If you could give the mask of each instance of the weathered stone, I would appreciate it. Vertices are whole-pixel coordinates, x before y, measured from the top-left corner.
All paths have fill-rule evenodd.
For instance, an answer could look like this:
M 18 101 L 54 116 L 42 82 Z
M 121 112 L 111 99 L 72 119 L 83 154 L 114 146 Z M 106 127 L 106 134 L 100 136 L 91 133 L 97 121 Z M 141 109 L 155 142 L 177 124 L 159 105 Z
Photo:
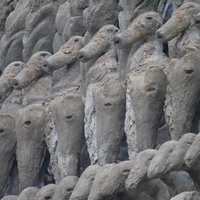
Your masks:
M 22 54 L 23 47 L 22 42 L 22 38 L 24 34 L 25 24 L 25 20 L 27 12 L 27 6 L 29 2 L 30 1 L 23 0 L 19 0 L 17 3 L 14 11 L 10 13 L 10 14 L 7 18 L 5 25 L 5 29 L 6 31 L 2 38 L 1 36 L 0 47 L 0 56 L 1 60 L 0 65 L 0 69 L 3 71 L 7 65 L 14 61 L 23 61 Z
M 14 79 L 16 75 L 23 69 L 25 64 L 22 62 L 16 62 L 18 61 L 14 62 L 8 65 L 5 69 L 2 75 L 1 74 L 0 83 L 0 95 L 1 97 L 10 91 L 11 91 L 13 77 Z
M 172 198 L 170 199 L 173 200 L 200 200 L 200 193 L 196 191 L 191 191 L 193 192 L 187 191 L 185 192 L 183 192 L 179 194 Z
M 36 8 L 32 8 L 32 12 L 29 12 L 26 17 L 25 28 L 25 32 L 23 36 L 23 48 L 24 46 L 23 53 L 23 58 L 25 62 L 27 62 L 33 54 L 39 51 L 45 51 L 52 52 L 52 44 L 55 33 L 56 32 L 55 27 L 55 23 L 54 23 L 56 15 L 57 8 L 58 6 L 57 5 L 53 3 L 49 3 L 49 4 L 42 6 L 41 8 L 36 5 L 37 9 Z
M 53 71 L 57 69 L 61 68 L 69 64 L 73 64 L 76 60 L 76 55 L 78 51 L 82 48 L 83 44 L 83 38 L 79 36 L 72 36 L 67 42 L 67 43 L 62 46 L 58 51 L 58 52 L 51 56 L 47 58 L 43 61 L 43 69 L 46 71 Z
M 57 187 L 55 184 L 50 184 L 48 185 L 47 185 L 41 188 L 38 192 L 34 198 L 34 200 L 41 200 L 52 199 L 52 198 Z
M 169 156 L 166 162 L 166 168 L 165 173 L 169 171 L 175 170 L 179 170 L 182 166 L 184 163 L 184 158 L 186 154 L 186 153 L 189 149 L 195 139 L 196 135 L 192 133 L 188 133 L 184 135 L 183 135 L 179 141 L 178 142 L 176 146 Z
M 39 78 L 42 74 L 42 61 L 46 58 L 52 55 L 48 52 L 44 51 L 40 51 L 31 56 L 30 60 L 27 62 L 23 70 L 12 80 L 12 84 L 15 89 L 21 89 L 26 87 L 35 80 Z
M 18 196 L 14 195 L 9 195 L 4 197 L 0 200 L 17 200 Z
M 128 84 L 128 88 L 130 92 L 130 99 L 134 114 L 135 119 L 136 131 L 135 140 L 136 138 L 135 145 L 135 149 L 130 150 L 133 151 L 139 152 L 148 148 L 154 148 L 156 144 L 157 133 L 161 116 L 162 115 L 165 96 L 166 95 L 167 79 L 162 69 L 153 68 L 151 69 L 147 69 L 142 72 L 132 72 L 129 76 Z M 130 134 L 127 134 L 127 138 L 129 141 Z
M 130 172 L 126 180 L 125 185 L 127 191 L 131 191 L 132 193 L 136 191 L 139 184 L 147 179 L 147 170 L 151 162 L 157 151 L 152 149 L 147 149 L 137 154 L 137 155 L 134 160 L 133 158 L 133 163 L 134 163 Z
M 199 46 L 198 42 L 200 37 L 198 29 L 198 25 L 196 26 L 193 21 L 196 14 L 198 14 L 200 10 L 200 6 L 198 4 L 191 2 L 187 2 L 189 3 L 185 3 L 176 10 L 172 16 L 161 28 L 157 30 L 157 36 L 159 40 L 164 42 L 169 41 L 169 56 L 172 58 L 176 57 L 179 58 L 183 57 L 186 53 L 194 52 L 199 52 L 200 47 Z
M 112 24 L 117 24 L 117 19 L 119 11 L 118 2 L 118 0 L 112 0 L 106 1 L 108 0 L 104 0 L 100 2 L 98 1 L 90 1 L 90 6 L 84 10 L 83 15 L 84 25 L 92 37 L 100 28 L 101 28 L 105 25 Z
M 128 199 L 128 196 L 124 186 L 125 182 L 125 180 L 127 177 L 133 165 L 133 161 L 126 161 L 115 165 L 117 164 L 107 165 L 106 165 L 100 168 L 97 173 L 95 177 L 94 182 L 92 186 L 90 194 L 88 198 L 89 199 L 96 199 L 100 198 L 107 199 Z M 114 182 L 116 184 L 111 184 Z
M 52 200 L 69 200 L 70 197 L 79 179 L 77 178 L 79 177 L 73 176 L 68 176 L 63 179 L 62 180 L 58 185 L 52 198 Z
M 97 58 L 96 59 L 110 49 L 107 47 L 109 47 L 115 34 L 118 32 L 118 28 L 113 25 L 105 25 L 94 35 L 88 44 L 81 49 L 77 54 L 77 58 L 82 62 L 86 62 L 93 58 Z
M 98 90 L 95 96 L 95 100 L 94 105 L 95 103 L 96 117 L 96 138 L 97 146 L 98 164 L 102 165 L 108 163 L 112 163 L 116 161 L 117 154 L 118 154 L 121 141 L 122 141 L 124 124 L 125 112 L 125 91 L 123 86 L 120 82 L 111 81 L 107 83 L 103 87 Z
M 18 197 L 17 200 L 34 200 L 34 198 L 38 192 L 39 190 L 39 188 L 33 187 L 28 187 L 22 191 Z
M 86 168 L 84 172 L 83 172 L 76 185 L 72 193 L 72 194 L 69 199 L 72 200 L 87 200 L 90 193 L 91 188 L 96 175 L 96 174 L 100 168 L 98 165 L 90 165 L 90 166 Z
M 18 111 L 16 121 L 16 126 L 17 148 L 17 155 L 19 175 L 20 185 L 20 191 L 28 187 L 34 186 L 38 186 L 39 182 L 39 176 L 44 158 L 46 151 L 44 140 L 45 132 L 45 127 L 48 120 L 46 109 L 42 105 L 38 104 L 34 104 L 22 109 Z
M 55 124 L 58 137 L 57 147 L 58 163 L 61 178 L 71 175 L 77 175 L 79 169 L 78 169 L 80 154 L 84 141 L 84 121 L 83 123 L 84 115 L 84 110 L 83 103 L 82 99 L 80 95 L 68 95 L 66 96 L 62 96 L 57 98 L 51 102 L 50 107 Z
M 200 156 L 199 148 L 200 134 L 198 134 L 194 139 L 190 147 L 189 147 L 187 152 L 184 158 L 185 164 L 189 167 L 191 167 L 196 164 L 199 160 Z
M 16 149 L 16 144 L 15 125 L 15 119 L 12 117 L 8 115 L 0 115 L 0 147 L 1 145 L 0 152 L 0 163 L 1 167 L 0 176 L 0 198 L 3 197 L 5 190 L 6 190 L 8 177 L 9 174 L 13 163 L 15 151 Z
M 166 168 L 166 162 L 169 156 L 174 149 L 177 144 L 177 141 L 172 141 L 174 140 L 166 142 L 162 145 L 161 146 L 152 160 L 148 168 L 148 170 L 147 174 L 148 178 L 156 178 L 163 175 L 164 172 Z
M 169 187 L 171 188 L 172 192 L 171 196 L 172 196 L 176 195 L 185 191 L 194 191 L 195 189 L 195 185 L 192 179 L 188 173 L 184 171 L 174 171 L 162 176 L 161 180 Z
M 165 114 L 166 122 L 170 125 L 170 130 L 171 138 L 175 140 L 179 140 L 183 134 L 191 132 L 192 124 L 199 101 L 199 88 L 198 86 L 200 81 L 199 76 L 200 71 L 199 64 L 200 61 L 197 53 L 191 53 L 193 54 L 188 54 L 179 60 L 172 62 L 169 71 L 168 79 L 169 83 L 167 91 L 166 99 L 165 104 Z

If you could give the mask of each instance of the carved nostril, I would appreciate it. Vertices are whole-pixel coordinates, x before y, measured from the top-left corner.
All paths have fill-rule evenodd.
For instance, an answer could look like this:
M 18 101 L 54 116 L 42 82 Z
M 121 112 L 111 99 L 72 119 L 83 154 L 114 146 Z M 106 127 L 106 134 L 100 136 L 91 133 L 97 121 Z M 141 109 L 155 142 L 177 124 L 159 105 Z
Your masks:
M 84 54 L 82 52 L 78 52 L 77 55 L 77 59 L 82 61 L 84 58 Z
M 119 45 L 121 43 L 120 38 L 116 37 L 114 37 L 114 43 L 115 45 Z
M 164 38 L 164 34 L 162 32 L 158 31 L 157 30 L 156 35 L 158 39 L 163 39 Z
M 49 64 L 45 61 L 44 60 L 42 64 L 42 68 L 44 71 L 48 71 L 49 69 Z
M 195 25 L 198 25 L 199 27 L 200 23 L 200 15 L 198 13 L 198 15 L 194 17 L 194 21 Z
M 185 73 L 187 74 L 191 74 L 195 71 L 192 69 L 185 69 Z
M 13 87 L 16 88 L 19 86 L 18 81 L 15 79 L 13 79 L 12 82 Z

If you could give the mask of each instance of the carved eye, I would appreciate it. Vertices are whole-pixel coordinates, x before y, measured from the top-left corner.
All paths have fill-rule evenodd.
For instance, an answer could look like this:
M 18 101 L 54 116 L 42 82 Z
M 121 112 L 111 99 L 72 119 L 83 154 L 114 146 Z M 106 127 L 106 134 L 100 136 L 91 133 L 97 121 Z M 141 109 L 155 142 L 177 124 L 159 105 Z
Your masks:
M 50 200 L 52 198 L 49 196 L 44 197 L 45 200 Z
M 148 92 L 152 92 L 152 93 L 156 91 L 156 88 L 152 87 L 150 87 L 145 90 Z
M 78 42 L 79 40 L 80 39 L 75 39 L 74 42 Z
M 48 54 L 44 53 L 39 54 L 43 57 L 44 57 Z
M 29 126 L 31 125 L 31 121 L 26 121 L 25 120 L 24 125 Z
M 68 188 L 67 191 L 69 192 L 73 191 L 73 188 Z
M 69 121 L 71 121 L 73 117 L 72 115 L 68 115 L 67 117 L 66 115 L 66 119 Z
M 90 181 L 94 181 L 94 177 L 93 176 L 90 180 Z
M 17 67 L 21 65 L 19 63 L 15 63 L 17 64 L 15 64 L 13 65 Z
M 0 134 L 4 133 L 4 129 L 0 129 Z
M 108 29 L 107 32 L 112 33 L 113 31 L 113 29 Z
M 130 172 L 130 170 L 126 169 L 121 172 L 126 176 L 128 176 Z
M 187 74 L 191 74 L 195 71 L 192 69 L 185 69 L 185 73 Z
M 103 104 L 107 107 L 109 107 L 113 105 L 110 103 L 107 103 Z
M 151 16 L 145 18 L 148 20 L 152 20 L 153 18 L 154 17 L 149 17 Z

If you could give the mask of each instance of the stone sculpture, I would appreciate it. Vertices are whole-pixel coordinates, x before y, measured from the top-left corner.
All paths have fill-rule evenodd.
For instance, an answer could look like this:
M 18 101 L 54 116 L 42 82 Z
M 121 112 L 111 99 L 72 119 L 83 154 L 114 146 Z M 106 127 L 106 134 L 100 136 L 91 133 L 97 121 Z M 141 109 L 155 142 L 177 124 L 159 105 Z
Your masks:
M 34 200 L 41 200 L 52 199 L 52 198 L 57 187 L 57 186 L 53 184 L 50 184 L 45 186 L 41 189 L 40 189 L 34 198 Z
M 118 66 L 116 60 L 116 56 L 115 49 L 113 45 L 113 37 L 119 31 L 116 27 L 112 25 L 106 25 L 101 28 L 94 36 L 89 42 L 86 46 L 85 46 L 78 52 L 77 57 L 81 62 L 86 62 L 90 60 L 95 60 L 93 65 L 89 69 L 86 75 L 86 86 L 88 86 L 88 89 L 86 93 L 85 122 L 85 129 L 86 141 L 88 145 L 88 149 L 92 163 L 98 163 L 102 165 L 106 163 L 110 163 L 115 161 L 119 150 L 119 146 L 122 140 L 123 134 L 123 124 L 125 113 L 125 106 L 124 108 L 125 100 L 125 93 L 123 85 L 120 81 L 119 77 Z M 105 122 L 106 119 L 109 123 L 109 127 Z M 107 134 L 107 143 L 104 139 Z M 108 118 L 105 118 L 105 113 Z
M 41 170 L 46 150 L 46 147 L 44 141 L 45 129 L 45 125 L 47 122 L 47 113 L 45 108 L 41 105 L 33 104 L 19 110 L 17 114 L 16 126 L 17 148 L 17 155 L 19 175 L 20 187 L 21 192 L 25 188 L 33 186 L 37 187 L 39 183 L 40 175 Z
M 143 0 L 105 0 L 101 1 L 93 0 L 6 0 L 0 3 L 0 120 L 0 162 L 1 166 L 0 181 L 0 198 L 22 200 L 61 199 L 80 200 L 113 199 L 122 200 L 135 199 L 142 200 L 199 199 L 200 178 L 199 145 L 200 140 L 199 127 L 200 112 L 199 85 L 199 51 L 200 0 Z
M 0 115 L 0 139 L 1 146 L 0 150 L 1 154 L 0 159 L 1 168 L 2 168 L 0 176 L 0 197 L 2 197 L 6 189 L 6 186 L 8 179 L 9 174 L 11 170 L 11 168 L 13 164 L 15 151 L 16 151 L 16 144 L 15 125 L 15 119 L 12 117 L 8 115 Z

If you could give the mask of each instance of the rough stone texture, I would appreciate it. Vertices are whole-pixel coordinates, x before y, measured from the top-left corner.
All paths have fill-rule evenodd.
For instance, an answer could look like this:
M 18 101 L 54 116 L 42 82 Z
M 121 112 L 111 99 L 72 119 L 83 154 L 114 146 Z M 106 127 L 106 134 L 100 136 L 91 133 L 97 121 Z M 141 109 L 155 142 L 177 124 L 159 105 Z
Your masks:
M 58 185 L 52 198 L 52 200 L 58 200 L 56 199 L 63 200 L 69 200 L 70 197 L 79 179 L 77 178 L 79 177 L 73 176 L 68 176 L 64 178 L 63 178 L 61 182 Z
M 85 169 L 85 170 L 82 174 L 77 183 L 71 196 L 70 195 L 70 200 L 87 200 L 93 183 L 95 177 L 100 167 L 97 165 L 90 165 L 89 167 Z
M 200 198 L 200 193 L 196 191 L 192 191 L 194 192 L 183 192 L 180 194 L 179 194 L 176 196 L 170 199 L 173 200 L 194 200 L 192 199 L 199 200 Z
M 34 187 L 28 187 L 22 191 L 18 197 L 17 200 L 34 200 L 35 197 L 39 190 L 38 188 Z
M 7 185 L 8 176 L 10 172 L 13 162 L 14 158 L 14 154 L 16 149 L 16 144 L 15 125 L 15 119 L 12 117 L 8 115 L 0 115 L 0 146 L 1 144 L 0 153 L 0 163 L 1 167 L 0 180 L 0 198 L 2 197 L 6 189 Z
M 57 132 L 58 138 L 57 142 L 58 166 L 60 170 L 60 175 L 61 179 L 66 176 L 73 175 L 77 175 L 79 170 L 78 168 L 79 164 L 80 154 L 84 141 L 84 123 L 83 119 L 84 111 L 83 103 L 82 99 L 80 95 L 69 95 L 62 97 L 62 96 L 57 98 L 51 102 L 50 108 L 52 112 L 53 119 L 55 123 L 55 127 Z
M 198 88 L 199 82 L 199 57 L 197 53 L 190 53 L 192 54 L 187 54 L 179 60 L 172 62 L 170 68 L 168 78 L 169 84 L 168 86 L 165 104 L 165 110 L 166 120 L 170 127 L 170 132 L 172 139 L 179 140 L 183 134 L 188 133 L 186 132 L 191 132 L 192 128 L 192 124 L 199 101 L 199 86 Z
M 130 199 L 147 200 L 192 199 L 198 199 L 200 189 L 199 134 L 200 127 L 199 74 L 199 48 L 200 0 L 102 0 L 2 0 L 0 4 L 0 72 L 0 94 L 2 131 L 0 129 L 1 143 L 1 155 L 0 196 L 20 195 L 12 197 L 19 199 L 55 199 L 87 200 L 108 199 L 126 200 Z M 4 134 L 8 132 L 13 134 Z
M 135 144 L 135 149 L 131 149 L 133 151 L 139 152 L 148 148 L 154 148 L 156 144 L 157 133 L 160 119 L 162 114 L 163 107 L 166 91 L 167 83 L 167 79 L 162 69 L 150 69 L 143 72 L 134 72 L 129 75 L 128 86 L 130 93 L 130 99 L 134 114 L 135 120 L 136 129 L 135 138 L 136 139 Z M 129 140 L 128 136 L 132 136 L 129 134 L 127 134 L 127 139 Z
M 22 109 L 18 111 L 17 116 L 16 126 L 17 148 L 17 155 L 19 175 L 20 184 L 19 186 L 21 191 L 27 187 L 34 186 L 38 186 L 40 179 L 40 174 L 44 158 L 46 151 L 44 140 L 45 132 L 45 125 L 47 122 L 47 116 L 46 109 L 42 105 L 38 104 L 34 104 Z
M 34 200 L 41 200 L 52 199 L 52 198 L 57 187 L 55 184 L 50 184 L 45 186 L 41 189 L 40 189 L 34 198 Z

